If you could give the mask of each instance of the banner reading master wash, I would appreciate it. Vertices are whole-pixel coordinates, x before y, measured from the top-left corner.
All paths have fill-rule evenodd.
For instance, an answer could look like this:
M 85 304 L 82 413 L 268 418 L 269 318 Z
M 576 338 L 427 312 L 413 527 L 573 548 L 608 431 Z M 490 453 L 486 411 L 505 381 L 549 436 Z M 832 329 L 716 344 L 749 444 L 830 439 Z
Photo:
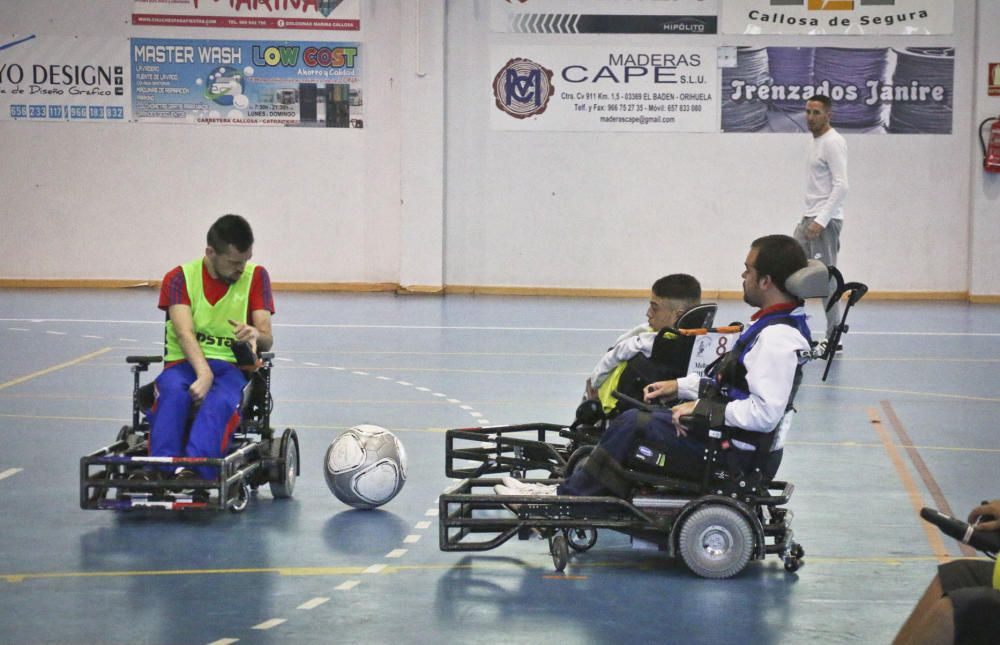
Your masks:
M 725 0 L 722 16 L 722 32 L 728 34 L 872 35 L 908 35 L 951 34 L 953 30 L 954 0 Z
M 95 38 L 59 36 L 11 35 L 0 37 L 0 120 L 97 122 L 125 122 L 128 118 L 128 41 L 124 38 Z
M 133 114 L 136 121 L 237 125 L 270 125 L 354 128 L 363 127 L 363 104 L 360 43 L 353 42 L 224 41 L 132 39 Z
M 481 81 L 491 83 L 491 128 L 499 130 L 679 132 L 717 132 L 718 95 L 717 56 L 715 47 L 659 46 L 655 47 L 595 46 L 522 47 L 508 45 L 491 47 L 490 77 Z
M 352 30 L 360 30 L 360 0 L 134 0 L 132 23 L 136 25 L 167 27 L 252 28 L 262 29 Z

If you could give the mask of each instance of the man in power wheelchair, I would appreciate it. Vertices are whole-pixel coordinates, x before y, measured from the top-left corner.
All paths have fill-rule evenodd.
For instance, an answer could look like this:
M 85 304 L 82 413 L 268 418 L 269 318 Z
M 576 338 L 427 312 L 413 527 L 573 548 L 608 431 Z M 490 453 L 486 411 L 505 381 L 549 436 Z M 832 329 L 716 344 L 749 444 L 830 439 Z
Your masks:
M 217 458 L 151 456 L 149 412 L 154 400 L 154 382 L 140 385 L 140 374 L 148 370 L 150 364 L 163 361 L 162 356 L 127 356 L 126 361 L 134 375 L 132 403 L 132 424 L 121 427 L 114 443 L 80 458 L 80 506 L 86 510 L 105 510 L 162 509 L 175 511 L 228 509 L 238 513 L 246 508 L 254 490 L 267 482 L 274 498 L 291 498 L 300 471 L 298 438 L 294 429 L 287 428 L 279 434 L 269 423 L 273 404 L 269 385 L 273 354 L 263 353 L 251 363 L 256 367 L 241 390 L 240 422 L 233 430 L 226 454 Z M 168 477 L 176 468 L 212 468 L 212 474 L 206 479 Z M 152 474 L 166 471 L 167 475 Z
M 811 349 L 801 299 L 827 296 L 830 273 L 821 263 L 807 263 L 800 247 L 789 236 L 769 236 L 755 240 L 745 263 L 744 299 L 760 309 L 733 349 L 708 370 L 708 379 L 692 376 L 647 386 L 646 399 L 677 396 L 694 400 L 674 407 L 628 411 L 611 422 L 583 466 L 570 468 L 562 481 L 523 481 L 512 477 L 467 479 L 440 498 L 441 550 L 480 550 L 493 548 L 516 535 L 525 538 L 533 531 L 548 538 L 556 569 L 565 568 L 569 546 L 580 552 L 595 544 L 597 527 L 613 529 L 656 544 L 681 558 L 696 574 L 719 579 L 739 573 L 752 558 L 762 558 L 768 553 L 780 554 L 788 570 L 797 570 L 804 550 L 792 540 L 791 515 L 784 507 L 794 489 L 791 484 L 772 480 L 780 463 L 802 365 L 817 354 Z M 496 496 L 475 492 L 492 486 Z M 485 533 L 492 537 L 478 541 L 470 536 Z
M 165 366 L 152 388 L 152 404 L 143 408 L 149 428 L 143 440 L 149 453 L 143 468 L 129 471 L 129 478 L 150 486 L 169 479 L 165 489 L 192 490 L 194 504 L 207 505 L 209 490 L 220 484 L 217 506 L 233 505 L 228 493 L 229 475 L 220 460 L 230 452 L 235 429 L 240 428 L 249 386 L 247 372 L 256 369 L 256 352 L 269 350 L 272 344 L 271 319 L 274 309 L 269 277 L 263 267 L 250 263 L 254 240 L 251 227 L 243 217 L 230 214 L 218 218 L 209 229 L 204 256 L 168 271 L 162 283 L 159 306 L 165 313 Z M 148 368 L 149 358 L 137 357 L 133 431 L 138 425 L 139 390 L 137 373 Z M 232 480 L 241 482 L 244 491 L 257 480 L 245 480 L 242 476 Z M 240 511 L 245 504 L 245 499 L 234 504 Z M 269 385 L 269 368 L 263 380 Z M 241 349 L 247 360 L 240 361 Z

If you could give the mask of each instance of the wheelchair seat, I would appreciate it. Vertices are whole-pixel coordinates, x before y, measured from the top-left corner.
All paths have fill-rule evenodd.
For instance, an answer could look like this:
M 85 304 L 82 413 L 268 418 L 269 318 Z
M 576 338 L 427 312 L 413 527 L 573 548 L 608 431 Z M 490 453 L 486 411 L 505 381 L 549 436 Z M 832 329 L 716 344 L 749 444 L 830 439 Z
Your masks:
M 708 328 L 712 326 L 717 309 L 717 303 L 703 303 L 688 309 L 681 314 L 674 326 L 677 329 L 697 329 Z

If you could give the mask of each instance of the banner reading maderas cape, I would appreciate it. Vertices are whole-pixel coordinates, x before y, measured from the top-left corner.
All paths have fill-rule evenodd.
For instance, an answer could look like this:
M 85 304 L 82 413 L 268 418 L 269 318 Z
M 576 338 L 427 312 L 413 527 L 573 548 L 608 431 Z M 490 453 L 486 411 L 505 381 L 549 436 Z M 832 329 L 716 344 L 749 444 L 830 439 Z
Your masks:
M 491 47 L 491 77 L 482 81 L 491 83 L 491 128 L 501 130 L 691 132 L 717 131 L 718 87 L 716 47 L 651 46 L 635 47 L 626 45 L 525 47 L 506 45 Z
M 873 48 L 795 47 L 742 47 L 737 49 L 737 66 L 722 69 L 721 127 L 724 132 L 805 132 L 804 112 L 806 100 L 815 93 L 829 96 L 833 102 L 832 125 L 842 132 L 873 134 L 948 134 L 952 132 L 954 69 L 954 47 Z
M 159 39 L 132 39 L 133 115 L 136 121 L 234 125 L 308 126 L 319 127 L 363 127 L 363 96 L 361 84 L 361 47 L 357 42 L 226 41 Z

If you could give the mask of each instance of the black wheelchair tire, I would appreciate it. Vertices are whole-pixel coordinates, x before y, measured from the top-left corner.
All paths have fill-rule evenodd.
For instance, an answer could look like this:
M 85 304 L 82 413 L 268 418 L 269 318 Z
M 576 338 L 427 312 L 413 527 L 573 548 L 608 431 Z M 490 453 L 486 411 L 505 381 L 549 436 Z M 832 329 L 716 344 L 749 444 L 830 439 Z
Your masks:
M 565 533 L 569 547 L 578 552 L 584 552 L 595 546 L 598 536 L 597 528 L 573 527 L 565 530 Z
M 582 467 L 585 461 L 593 451 L 596 446 L 590 445 L 586 445 L 578 448 L 572 453 L 566 463 L 564 473 L 564 477 L 569 478 L 578 468 Z
M 275 466 L 272 471 L 269 485 L 272 496 L 276 499 L 284 499 L 291 498 L 294 491 L 299 465 L 298 445 L 297 436 L 293 429 L 288 428 L 284 432 L 280 441 L 272 439 L 271 448 L 271 458 L 276 460 L 284 466 Z
M 754 534 L 750 522 L 741 512 L 732 507 L 719 504 L 708 504 L 697 509 L 683 520 L 678 539 L 678 551 L 683 561 L 693 573 L 705 578 L 718 579 L 729 578 L 741 572 L 749 562 L 754 550 Z
M 567 565 L 569 555 L 566 537 L 562 533 L 558 533 L 550 539 L 550 551 L 555 569 L 558 573 L 564 571 Z

